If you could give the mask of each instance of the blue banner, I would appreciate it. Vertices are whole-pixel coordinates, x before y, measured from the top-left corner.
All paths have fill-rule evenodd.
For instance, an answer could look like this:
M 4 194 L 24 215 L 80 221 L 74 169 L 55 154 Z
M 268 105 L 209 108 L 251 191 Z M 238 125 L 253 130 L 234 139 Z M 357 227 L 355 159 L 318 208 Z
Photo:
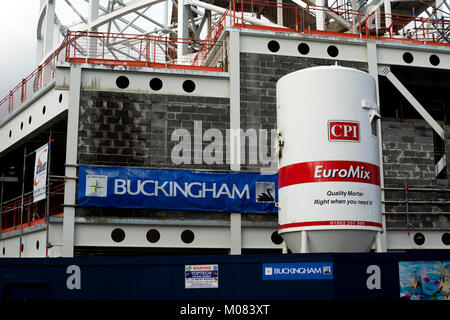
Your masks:
M 149 169 L 125 167 L 99 167 L 83 165 L 79 167 L 78 206 L 99 207 L 128 208 L 174 210 L 237 212 L 251 213 L 264 212 L 278 213 L 276 205 L 278 184 L 277 174 L 268 175 L 250 172 L 233 172 L 225 173 L 185 170 Z
M 294 263 L 267 263 L 263 264 L 263 280 L 310 280 L 329 279 L 333 279 L 333 262 L 320 262 L 298 263 Z

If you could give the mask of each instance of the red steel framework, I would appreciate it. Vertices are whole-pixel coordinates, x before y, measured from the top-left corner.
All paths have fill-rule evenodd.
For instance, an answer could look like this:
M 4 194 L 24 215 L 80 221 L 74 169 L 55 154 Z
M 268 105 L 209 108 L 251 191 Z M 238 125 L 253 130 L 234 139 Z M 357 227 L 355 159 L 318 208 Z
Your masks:
M 359 10 L 341 9 L 308 5 L 303 7 L 293 4 L 279 4 L 274 2 L 259 0 L 233 0 L 220 19 L 211 27 L 211 31 L 204 40 L 182 39 L 145 35 L 118 34 L 81 31 L 68 32 L 60 47 L 41 65 L 15 87 L 0 102 L 0 122 L 6 119 L 26 101 L 55 77 L 57 61 L 110 65 L 120 65 L 136 67 L 150 67 L 176 69 L 190 69 L 222 72 L 227 70 L 227 53 L 226 42 L 218 40 L 226 27 L 248 28 L 355 38 L 375 39 L 417 44 L 425 44 L 441 46 L 450 46 L 448 42 L 450 20 L 427 18 L 377 12 L 366 15 Z M 315 23 L 316 16 L 321 13 L 340 18 L 351 24 L 350 30 L 344 30 L 336 20 L 324 25 L 324 30 L 317 30 Z M 245 21 L 248 15 L 263 18 L 273 24 L 256 25 Z M 181 45 L 186 46 L 192 53 L 177 58 L 177 49 Z M 276 14 L 280 7 L 283 13 L 283 26 L 276 26 Z M 215 59 L 209 59 L 208 54 L 215 52 Z M 222 49 L 219 55 L 215 49 Z
M 227 70 L 227 53 L 226 42 L 218 40 L 226 27 L 248 28 L 355 38 L 375 39 L 417 44 L 425 44 L 441 46 L 450 46 L 448 39 L 450 35 L 450 20 L 418 17 L 395 14 L 388 14 L 376 11 L 366 15 L 359 10 L 341 9 L 308 5 L 304 7 L 293 4 L 279 4 L 274 2 L 259 0 L 233 0 L 220 19 L 211 27 L 211 31 L 204 40 L 181 39 L 146 35 L 139 35 L 104 33 L 82 31 L 68 32 L 60 47 L 41 65 L 15 87 L 0 102 L 0 123 L 7 118 L 35 93 L 55 77 L 57 61 L 63 61 L 74 63 L 85 63 L 111 65 L 120 65 L 136 67 L 150 67 L 176 69 L 190 69 L 222 72 Z M 323 30 L 316 30 L 315 19 L 321 13 L 343 19 L 352 26 L 349 30 L 344 30 L 335 19 L 331 23 L 325 24 Z M 263 17 L 273 24 L 257 25 L 246 22 L 248 15 L 259 18 Z M 177 48 L 181 45 L 188 47 L 193 54 L 177 57 Z M 283 26 L 276 26 L 276 13 L 280 7 L 283 13 Z M 216 59 L 208 59 L 210 52 L 215 52 Z M 222 49 L 220 55 L 213 49 Z
M 397 14 L 389 14 L 377 11 L 367 14 L 359 10 L 333 8 L 310 5 L 303 7 L 293 4 L 279 4 L 275 2 L 260 0 L 232 0 L 231 7 L 232 20 L 230 26 L 235 27 L 317 34 L 355 38 L 376 39 L 387 41 L 405 41 L 409 43 L 449 46 L 450 28 L 450 20 L 443 19 L 417 17 Z M 330 19 L 331 23 L 324 24 L 324 30 L 316 30 L 315 18 L 322 13 L 331 17 L 340 17 L 352 26 L 349 30 L 339 27 L 339 22 L 335 19 Z M 246 16 L 255 16 L 260 19 L 263 17 L 274 24 L 274 26 L 257 25 L 245 21 Z M 283 26 L 277 26 L 277 8 L 283 8 Z M 386 25 L 387 20 L 390 24 Z
M 225 71 L 225 65 L 219 66 L 209 66 L 204 64 L 206 56 L 212 48 L 223 48 L 226 46 L 224 41 L 199 40 L 174 38 L 145 35 L 120 34 L 80 31 L 76 31 L 67 33 L 66 40 L 66 54 L 65 61 L 73 63 L 83 63 L 113 65 L 120 65 L 136 67 L 150 67 L 174 69 L 187 69 L 222 72 Z M 179 46 L 186 46 L 192 54 L 187 54 L 182 57 L 177 56 Z
M 226 60 L 227 54 L 225 41 L 211 40 L 202 40 L 182 39 L 144 35 L 119 34 L 81 31 L 68 31 L 65 38 L 59 48 L 54 52 L 26 78 L 13 88 L 7 96 L 0 100 L 0 123 L 6 119 L 26 101 L 34 96 L 36 92 L 48 84 L 56 76 L 56 64 L 60 61 L 72 63 L 82 63 L 112 65 L 119 65 L 135 67 L 148 67 L 174 69 L 185 69 L 220 72 L 226 71 L 227 64 Z M 177 50 L 180 45 L 186 46 L 193 53 L 187 54 L 182 57 L 177 57 Z M 208 65 L 204 65 L 209 53 L 215 51 L 221 52 L 215 60 L 208 59 Z
M 46 199 L 38 202 L 33 202 L 33 192 L 25 194 L 22 201 L 21 197 L 6 201 L 2 204 L 1 211 L 1 233 L 5 233 L 39 224 L 46 222 Z M 49 204 L 49 216 L 63 215 L 64 191 L 64 183 L 52 186 L 51 186 L 49 194 L 50 195 Z M 21 224 L 21 218 L 22 206 L 23 210 L 22 225 Z

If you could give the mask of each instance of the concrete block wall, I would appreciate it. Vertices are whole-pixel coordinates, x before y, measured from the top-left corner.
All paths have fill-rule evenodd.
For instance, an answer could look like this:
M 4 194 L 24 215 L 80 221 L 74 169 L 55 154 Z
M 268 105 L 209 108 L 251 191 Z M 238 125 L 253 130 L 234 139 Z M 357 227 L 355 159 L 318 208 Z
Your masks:
M 408 186 L 413 187 L 436 187 L 434 154 L 433 133 L 431 127 L 424 122 L 413 122 L 415 123 L 382 121 L 383 160 L 384 170 L 384 179 L 386 187 L 403 187 L 406 179 Z
M 78 147 L 78 163 L 91 165 L 126 166 L 153 168 L 202 169 L 228 171 L 230 167 L 226 162 L 222 164 L 194 164 L 194 155 L 191 145 L 191 164 L 177 164 L 172 161 L 171 152 L 178 141 L 171 141 L 172 132 L 177 129 L 187 129 L 194 141 L 194 121 L 201 121 L 202 127 L 202 134 L 208 129 L 212 128 L 219 129 L 225 139 L 226 131 L 229 127 L 229 99 L 206 97 L 106 92 L 86 90 L 82 92 L 80 100 L 79 132 Z M 126 217 L 181 220 L 186 219 L 207 220 L 211 219 L 229 221 L 229 214 L 215 212 L 211 214 L 194 212 L 163 211 L 135 209 L 77 208 L 76 216 L 103 217 Z M 203 141 L 202 150 L 211 142 Z
M 450 211 L 449 197 L 450 193 L 438 190 L 443 188 L 449 181 L 436 179 L 435 174 L 434 145 L 432 128 L 422 120 L 418 120 L 413 123 L 403 122 L 382 121 L 383 157 L 384 174 L 386 191 L 385 190 L 387 228 L 407 228 L 407 222 L 411 224 L 412 229 L 418 228 L 423 229 L 447 229 L 450 224 L 450 216 L 444 213 Z M 405 181 L 408 188 L 408 204 L 406 204 Z
M 226 131 L 229 127 L 229 99 L 207 97 L 122 93 L 91 91 L 83 91 L 81 96 L 79 124 L 78 163 L 83 164 L 118 166 L 130 166 L 154 168 L 171 168 L 200 169 L 204 164 L 195 163 L 193 150 L 191 146 L 191 163 L 175 164 L 171 158 L 171 151 L 180 141 L 172 141 L 171 137 L 174 130 L 179 129 L 187 129 L 191 136 L 191 141 L 194 141 L 194 121 L 201 121 L 202 134 L 208 129 L 212 128 L 219 129 L 225 139 Z M 216 163 L 208 165 L 208 169 L 229 170 L 229 165 L 225 163 Z M 202 141 L 202 150 L 211 142 Z

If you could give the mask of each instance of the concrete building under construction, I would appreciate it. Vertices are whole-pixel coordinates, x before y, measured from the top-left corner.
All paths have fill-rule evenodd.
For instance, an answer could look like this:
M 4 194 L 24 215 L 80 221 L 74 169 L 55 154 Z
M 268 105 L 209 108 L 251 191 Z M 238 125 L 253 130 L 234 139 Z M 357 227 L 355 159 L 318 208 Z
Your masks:
M 374 116 L 374 134 L 379 144 L 379 156 L 382 224 L 370 250 L 377 252 L 450 249 L 450 168 L 447 163 L 450 156 L 450 12 L 448 1 L 404 1 L 386 0 L 360 1 L 222 0 L 210 1 L 192 0 L 78 1 L 41 0 L 39 20 L 37 24 L 37 68 L 0 101 L 0 126 L 1 220 L 0 257 L 65 257 L 90 256 L 282 253 L 292 251 L 279 235 L 276 187 L 268 193 L 252 190 L 247 193 L 257 205 L 244 202 L 241 208 L 214 200 L 228 195 L 242 199 L 246 189 L 205 185 L 205 179 L 251 179 L 275 185 L 281 145 L 277 130 L 277 82 L 281 77 L 296 71 L 319 66 L 342 66 L 363 71 L 375 79 L 377 104 L 380 112 Z M 72 11 L 81 21 L 69 26 L 58 18 L 61 10 Z M 117 194 L 139 195 L 130 203 L 109 196 L 113 191 Z M 107 182 L 114 174 L 125 175 L 120 182 Z M 182 203 L 172 196 L 176 192 L 185 198 Z M 341 94 L 346 95 L 345 83 L 336 83 L 342 90 Z M 188 174 L 201 180 L 186 180 Z M 166 173 L 168 179 L 156 181 Z M 322 92 L 330 88 L 328 82 Z M 297 86 L 308 86 L 308 81 Z

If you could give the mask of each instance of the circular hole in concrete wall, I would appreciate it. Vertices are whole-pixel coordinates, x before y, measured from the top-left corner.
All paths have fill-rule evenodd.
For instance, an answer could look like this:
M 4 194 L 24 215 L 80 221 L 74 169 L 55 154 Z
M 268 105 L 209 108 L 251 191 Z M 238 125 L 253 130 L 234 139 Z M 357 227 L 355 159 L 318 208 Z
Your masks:
M 421 233 L 416 233 L 414 236 L 414 242 L 418 245 L 423 245 L 425 241 L 425 236 Z
M 46 112 L 46 106 L 44 105 L 42 109 L 42 114 L 44 115 Z
M 12 135 L 12 130 L 10 130 L 9 132 L 9 136 L 11 139 Z
M 267 46 L 269 50 L 269 51 L 274 52 L 278 52 L 280 48 L 280 46 L 278 42 L 274 40 L 272 40 L 268 42 Z
M 30 114 L 28 121 L 28 122 L 30 125 L 32 121 L 32 117 Z
M 191 80 L 185 80 L 182 85 L 184 91 L 189 93 L 194 91 L 196 86 L 195 87 L 195 83 Z
M 446 245 L 450 245 L 450 233 L 447 233 L 447 232 L 443 234 L 441 239 L 442 239 L 443 244 Z
M 339 50 L 336 46 L 332 45 L 331 45 L 327 48 L 327 52 L 330 57 L 334 57 L 338 56 L 339 52 Z
M 274 244 L 278 245 L 282 243 L 283 241 L 282 237 L 278 234 L 278 231 L 274 231 L 271 235 L 271 239 Z
M 429 60 L 432 65 L 435 66 L 439 65 L 440 61 L 440 59 L 437 55 L 433 54 L 431 56 L 430 54 Z
M 300 54 L 305 55 L 309 53 L 310 49 L 308 44 L 304 43 L 300 43 L 298 46 L 298 50 Z
M 125 237 L 125 233 L 123 229 L 119 228 L 115 228 L 111 233 L 111 237 L 113 241 L 117 242 L 121 242 L 123 241 Z
M 158 242 L 160 238 L 160 234 L 158 230 L 154 229 L 152 229 L 147 232 L 146 237 L 149 242 L 154 243 Z
M 37 240 L 36 243 L 36 250 L 39 250 L 39 246 L 40 246 L 39 240 Z
M 412 54 L 410 52 L 406 52 L 403 54 L 403 58 L 404 62 L 409 64 L 413 62 L 414 59 Z
M 181 234 L 181 240 L 185 243 L 189 243 L 193 242 L 194 238 L 195 238 L 194 233 L 190 230 L 184 230 Z
M 163 83 L 161 79 L 157 78 L 152 78 L 154 79 L 151 79 L 149 84 L 151 89 L 155 91 L 159 91 L 163 86 Z
M 23 122 L 21 122 L 20 127 L 21 131 L 23 128 Z
M 125 76 L 119 76 L 116 80 L 116 84 L 118 88 L 124 89 L 128 87 L 129 85 L 129 79 Z
M 61 103 L 63 98 L 62 94 L 60 94 L 58 99 L 59 103 Z

